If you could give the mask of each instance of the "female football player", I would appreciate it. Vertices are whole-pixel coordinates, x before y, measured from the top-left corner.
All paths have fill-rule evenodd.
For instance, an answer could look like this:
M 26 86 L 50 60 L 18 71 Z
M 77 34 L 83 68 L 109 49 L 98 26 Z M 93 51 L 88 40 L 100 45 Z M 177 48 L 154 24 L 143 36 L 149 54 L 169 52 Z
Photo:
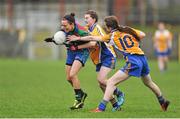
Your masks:
M 107 42 L 112 45 L 123 54 L 126 61 L 126 62 L 125 66 L 115 73 L 107 82 L 106 90 L 103 99 L 100 103 L 97 109 L 93 110 L 93 112 L 100 112 L 105 111 L 107 103 L 109 102 L 111 96 L 112 96 L 117 84 L 118 84 L 124 81 L 130 77 L 130 76 L 141 77 L 142 80 L 145 85 L 150 88 L 155 95 L 156 95 L 159 102 L 163 110 L 166 111 L 168 106 L 170 102 L 165 99 L 162 94 L 158 86 L 153 82 L 149 73 L 149 68 L 146 57 L 145 57 L 144 53 L 139 46 L 140 45 L 139 43 L 141 39 L 145 37 L 145 33 L 141 31 L 133 29 L 129 27 L 121 27 L 119 26 L 117 18 L 114 16 L 109 16 L 105 18 L 104 22 L 106 26 L 107 31 L 109 31 L 109 34 L 104 36 L 88 36 L 84 37 L 70 36 L 67 38 L 71 41 L 81 40 L 82 41 L 90 41 L 88 40 L 96 41 Z
M 166 70 L 167 69 L 168 57 L 170 53 L 170 51 L 172 47 L 172 36 L 170 32 L 166 29 L 165 30 L 165 26 L 164 23 L 160 22 L 158 25 L 158 29 L 155 33 L 154 40 L 154 46 L 158 60 L 158 66 L 160 71 L 162 72 Z
M 69 109 L 77 109 L 82 108 L 84 104 L 84 100 L 86 99 L 87 95 L 81 88 L 80 86 L 80 82 L 77 76 L 78 74 L 78 73 L 85 64 L 86 61 L 89 55 L 89 52 L 87 48 L 85 48 L 73 51 L 70 47 L 73 45 L 74 46 L 86 43 L 88 42 L 78 41 L 74 41 L 76 42 L 71 42 L 71 44 L 68 44 L 67 53 L 66 63 L 66 67 L 65 69 L 68 82 L 71 84 L 74 90 L 75 94 L 75 100 L 74 105 Z M 75 14 L 73 13 L 72 13 L 64 16 L 61 21 L 61 29 L 68 35 L 84 36 L 88 35 L 88 33 L 83 31 L 79 29 L 78 28 L 75 22 L 75 17 L 74 19 Z M 52 42 L 52 38 L 48 38 L 44 40 L 47 42 Z
M 85 48 L 89 48 L 90 54 L 92 61 L 96 66 L 97 78 L 99 85 L 102 91 L 105 92 L 106 85 L 107 81 L 107 76 L 110 71 L 115 68 L 116 59 L 116 55 L 114 51 L 113 47 L 105 42 L 101 42 L 91 41 L 91 42 L 81 45 L 75 46 L 77 47 L 73 50 Z M 91 34 L 93 36 L 104 36 L 105 34 L 105 32 L 98 23 L 98 16 L 96 12 L 92 10 L 88 10 L 85 14 L 84 16 L 85 18 L 85 22 L 88 28 L 89 34 Z M 124 100 L 124 95 L 121 91 L 116 88 L 113 94 L 117 96 L 117 103 L 115 99 L 115 98 L 112 97 L 110 101 L 112 104 L 113 108 L 112 112 L 113 111 L 119 108 L 123 104 Z

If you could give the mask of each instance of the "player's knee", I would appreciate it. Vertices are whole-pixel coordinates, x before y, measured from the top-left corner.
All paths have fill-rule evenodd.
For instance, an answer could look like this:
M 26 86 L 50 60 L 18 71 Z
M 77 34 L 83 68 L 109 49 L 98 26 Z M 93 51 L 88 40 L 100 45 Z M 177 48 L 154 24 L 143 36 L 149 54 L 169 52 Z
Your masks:
M 104 93 L 106 89 L 106 86 L 101 84 L 99 84 L 99 86 Z
M 153 82 L 150 80 L 149 81 L 145 81 L 143 82 L 145 86 L 150 87 L 151 86 Z
M 103 83 L 98 82 L 99 87 L 102 88 L 106 85 L 101 84 Z
M 70 76 L 67 76 L 66 78 L 68 82 L 73 82 L 70 80 L 72 80 Z
M 99 86 L 103 85 L 103 81 L 102 80 L 98 80 Z
M 97 77 L 99 85 L 106 85 L 106 80 L 104 78 L 98 77 Z
M 145 86 L 149 87 L 147 86 L 150 85 L 146 82 L 143 82 Z
M 76 74 L 74 73 L 70 73 L 69 77 L 71 81 L 72 80 L 76 77 Z
M 68 75 L 66 78 L 68 82 L 72 85 L 72 80 Z
M 73 80 L 66 80 L 72 85 L 73 82 L 71 81 Z

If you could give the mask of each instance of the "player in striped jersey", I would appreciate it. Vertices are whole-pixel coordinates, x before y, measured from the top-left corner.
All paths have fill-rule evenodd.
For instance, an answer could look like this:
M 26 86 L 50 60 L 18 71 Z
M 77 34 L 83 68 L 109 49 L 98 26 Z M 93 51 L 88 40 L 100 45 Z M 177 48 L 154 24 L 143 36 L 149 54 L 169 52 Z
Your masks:
M 116 87 L 116 85 L 124 81 L 130 77 L 130 76 L 141 77 L 142 80 L 145 85 L 152 90 L 152 92 L 156 95 L 159 102 L 163 111 L 166 111 L 168 106 L 170 102 L 166 100 L 163 96 L 161 91 L 157 85 L 153 82 L 149 73 L 150 72 L 147 60 L 142 50 L 139 46 L 140 40 L 145 37 L 145 33 L 133 29 L 129 27 L 121 27 L 119 26 L 117 18 L 114 16 L 107 16 L 104 21 L 106 26 L 106 28 L 109 33 L 108 35 L 102 36 L 88 36 L 84 37 L 70 36 L 67 38 L 71 41 L 81 40 L 82 41 L 96 41 L 107 42 L 112 45 L 114 45 L 124 56 L 124 60 L 125 58 L 126 62 L 125 66 L 118 71 L 107 81 L 107 85 L 105 93 L 103 99 L 100 103 L 97 109 L 93 110 L 93 112 L 100 112 L 105 111 L 107 103 L 108 103 Z

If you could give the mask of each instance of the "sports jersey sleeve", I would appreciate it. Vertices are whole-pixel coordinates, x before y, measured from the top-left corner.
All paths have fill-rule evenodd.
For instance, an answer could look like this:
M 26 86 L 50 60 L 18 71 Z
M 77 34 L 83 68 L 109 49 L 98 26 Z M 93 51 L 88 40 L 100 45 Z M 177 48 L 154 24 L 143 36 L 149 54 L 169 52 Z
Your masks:
M 134 29 L 134 30 L 139 37 L 141 33 L 141 31 L 140 30 Z
M 142 31 L 135 29 L 134 30 L 138 36 L 139 37 L 141 37 L 144 33 Z
M 101 36 L 101 39 L 105 42 L 109 42 L 111 37 L 111 34 L 106 34 L 103 36 Z
M 132 28 L 136 33 L 137 35 L 140 39 L 141 41 L 142 38 L 141 37 L 145 35 L 145 33 L 137 29 Z
M 166 33 L 165 31 L 166 37 L 169 39 L 167 40 L 172 40 L 173 36 L 172 38 L 172 33 L 170 31 L 166 30 Z
M 88 36 L 88 32 L 82 30 L 78 30 L 78 35 L 82 37 L 84 36 Z M 90 42 L 88 41 L 73 41 L 71 42 L 75 45 L 80 45 Z
M 79 30 L 79 33 L 77 33 L 81 36 L 87 36 L 88 34 L 89 33 L 82 30 Z

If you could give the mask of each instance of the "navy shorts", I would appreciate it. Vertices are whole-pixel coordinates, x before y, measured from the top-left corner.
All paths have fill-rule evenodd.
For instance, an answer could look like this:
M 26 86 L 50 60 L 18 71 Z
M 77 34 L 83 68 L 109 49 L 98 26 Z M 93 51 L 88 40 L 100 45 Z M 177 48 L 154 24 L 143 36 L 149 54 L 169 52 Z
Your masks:
M 89 54 L 89 50 L 87 49 L 83 49 L 75 51 L 73 51 L 68 49 L 67 52 L 66 65 L 72 66 L 72 65 L 75 59 L 76 60 L 77 60 L 81 62 L 82 64 L 82 66 L 84 66 L 88 58 Z
M 171 49 L 167 49 L 166 51 L 160 52 L 156 50 L 155 51 L 156 56 L 166 56 L 170 55 L 171 51 Z
M 116 60 L 116 58 L 112 56 L 111 57 L 110 56 L 106 57 L 102 58 L 104 57 L 101 58 L 101 63 L 97 64 L 96 67 L 96 72 L 99 72 L 101 67 L 102 66 L 103 66 L 113 69 L 115 68 Z
M 139 77 L 148 75 L 150 71 L 147 60 L 146 56 L 142 55 L 133 55 L 129 54 L 125 56 L 126 64 L 122 69 L 121 67 L 121 70 L 131 76 Z

